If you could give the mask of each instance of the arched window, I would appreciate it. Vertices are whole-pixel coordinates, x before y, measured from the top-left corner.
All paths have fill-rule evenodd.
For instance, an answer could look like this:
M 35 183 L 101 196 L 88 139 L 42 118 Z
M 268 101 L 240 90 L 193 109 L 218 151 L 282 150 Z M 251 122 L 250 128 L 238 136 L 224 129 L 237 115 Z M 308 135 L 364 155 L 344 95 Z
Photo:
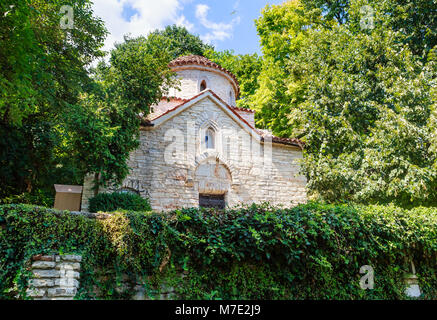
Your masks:
M 230 92 L 229 90 L 229 105 L 231 105 L 231 107 L 234 103 L 234 97 L 232 89 Z
M 214 149 L 215 147 L 215 133 L 213 129 L 212 128 L 208 128 L 205 132 L 205 148 L 208 149 Z
M 202 91 L 206 90 L 207 86 L 206 81 L 204 80 L 202 80 L 200 86 L 200 91 Z

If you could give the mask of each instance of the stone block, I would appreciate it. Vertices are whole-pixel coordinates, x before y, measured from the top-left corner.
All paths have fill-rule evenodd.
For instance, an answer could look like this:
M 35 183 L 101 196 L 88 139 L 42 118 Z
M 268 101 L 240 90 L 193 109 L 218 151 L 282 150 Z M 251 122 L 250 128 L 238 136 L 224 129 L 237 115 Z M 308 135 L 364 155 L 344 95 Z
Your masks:
M 420 288 L 418 284 L 418 280 L 417 276 L 413 274 L 406 275 L 405 282 L 407 286 L 405 290 L 405 293 L 408 297 L 417 298 L 421 296 L 421 293 Z
M 40 298 L 44 296 L 46 292 L 46 289 L 34 288 L 30 288 L 26 290 L 27 297 L 28 296 L 34 298 Z
M 73 297 L 76 295 L 77 291 L 77 289 L 75 288 L 51 288 L 47 290 L 48 297 Z
M 80 263 L 74 262 L 62 262 L 64 263 L 59 263 L 56 265 L 56 269 L 71 270 L 80 270 Z
M 39 254 L 41 255 L 36 255 L 32 257 L 32 260 L 35 261 L 54 261 L 54 256 L 47 255 L 43 255 Z
M 421 293 L 420 288 L 418 284 L 411 284 L 406 288 L 405 293 L 408 297 L 417 298 L 421 296 Z
M 72 270 L 60 270 L 58 271 L 61 277 L 70 278 L 79 279 L 80 277 L 80 273 Z
M 55 280 L 54 285 L 61 287 L 74 287 L 78 288 L 79 286 L 79 282 L 77 279 L 71 278 L 61 278 Z
M 55 285 L 55 283 L 53 279 L 32 279 L 29 281 L 29 285 L 35 287 L 51 287 Z
M 40 260 L 42 261 L 36 261 L 32 263 L 32 268 L 35 269 L 51 269 L 55 267 L 56 263 L 53 261 L 46 261 Z
M 33 271 L 35 278 L 56 278 L 60 276 L 60 274 L 58 270 L 52 270 L 54 269 L 49 270 L 43 269 L 34 269 Z
M 75 262 L 81 262 L 82 260 L 82 256 L 78 255 L 62 255 L 61 258 L 62 261 Z

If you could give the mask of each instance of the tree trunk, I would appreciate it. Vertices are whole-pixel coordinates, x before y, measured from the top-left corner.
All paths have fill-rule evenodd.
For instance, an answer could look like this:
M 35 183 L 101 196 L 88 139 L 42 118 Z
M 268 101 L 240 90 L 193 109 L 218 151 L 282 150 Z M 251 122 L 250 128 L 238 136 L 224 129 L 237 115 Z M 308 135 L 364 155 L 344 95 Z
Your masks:
M 99 181 L 100 175 L 99 173 L 95 173 L 94 178 L 94 196 L 98 196 L 97 195 L 99 192 Z

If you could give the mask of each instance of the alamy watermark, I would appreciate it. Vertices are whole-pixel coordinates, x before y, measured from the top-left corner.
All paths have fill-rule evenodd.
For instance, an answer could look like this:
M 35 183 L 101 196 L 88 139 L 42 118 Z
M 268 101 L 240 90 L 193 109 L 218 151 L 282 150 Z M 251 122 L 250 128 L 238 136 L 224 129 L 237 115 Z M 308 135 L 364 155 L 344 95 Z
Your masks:
M 365 30 L 366 29 L 370 29 L 368 30 L 374 29 L 374 10 L 371 6 L 367 5 L 365 5 L 360 8 L 360 16 L 361 14 L 360 25 L 361 29 Z
M 199 127 L 194 121 L 186 121 L 186 128 L 172 128 L 166 131 L 164 135 L 164 141 L 168 143 L 164 151 L 164 162 L 168 165 L 182 164 L 197 159 L 190 159 L 195 155 L 207 157 L 216 157 L 224 163 L 233 163 L 237 164 L 246 163 L 253 163 L 264 170 L 268 170 L 272 168 L 272 136 L 265 136 L 261 137 L 254 129 L 249 132 L 243 129 L 225 128 L 209 121 Z
M 68 5 L 63 5 L 60 9 L 60 14 L 63 15 L 60 20 L 60 25 L 61 29 L 73 29 L 74 23 L 74 11 L 72 6 Z
M 361 289 L 365 290 L 368 289 L 374 289 L 374 270 L 372 266 L 368 265 L 362 265 L 360 269 L 360 274 L 364 274 L 365 275 L 361 277 L 360 281 L 360 285 Z

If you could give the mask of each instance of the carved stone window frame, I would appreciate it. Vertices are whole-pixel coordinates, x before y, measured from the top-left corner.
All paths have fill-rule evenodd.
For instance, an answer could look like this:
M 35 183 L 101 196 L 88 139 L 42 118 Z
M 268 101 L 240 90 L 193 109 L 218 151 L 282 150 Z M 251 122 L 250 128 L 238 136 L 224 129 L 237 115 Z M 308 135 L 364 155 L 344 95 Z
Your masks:
M 222 144 L 221 133 L 220 128 L 216 122 L 212 120 L 206 120 L 200 127 L 199 133 L 200 137 L 200 153 L 216 151 L 218 151 L 222 150 Z M 205 138 L 206 134 L 209 129 L 213 130 L 214 134 L 214 148 L 207 148 L 205 142 Z

